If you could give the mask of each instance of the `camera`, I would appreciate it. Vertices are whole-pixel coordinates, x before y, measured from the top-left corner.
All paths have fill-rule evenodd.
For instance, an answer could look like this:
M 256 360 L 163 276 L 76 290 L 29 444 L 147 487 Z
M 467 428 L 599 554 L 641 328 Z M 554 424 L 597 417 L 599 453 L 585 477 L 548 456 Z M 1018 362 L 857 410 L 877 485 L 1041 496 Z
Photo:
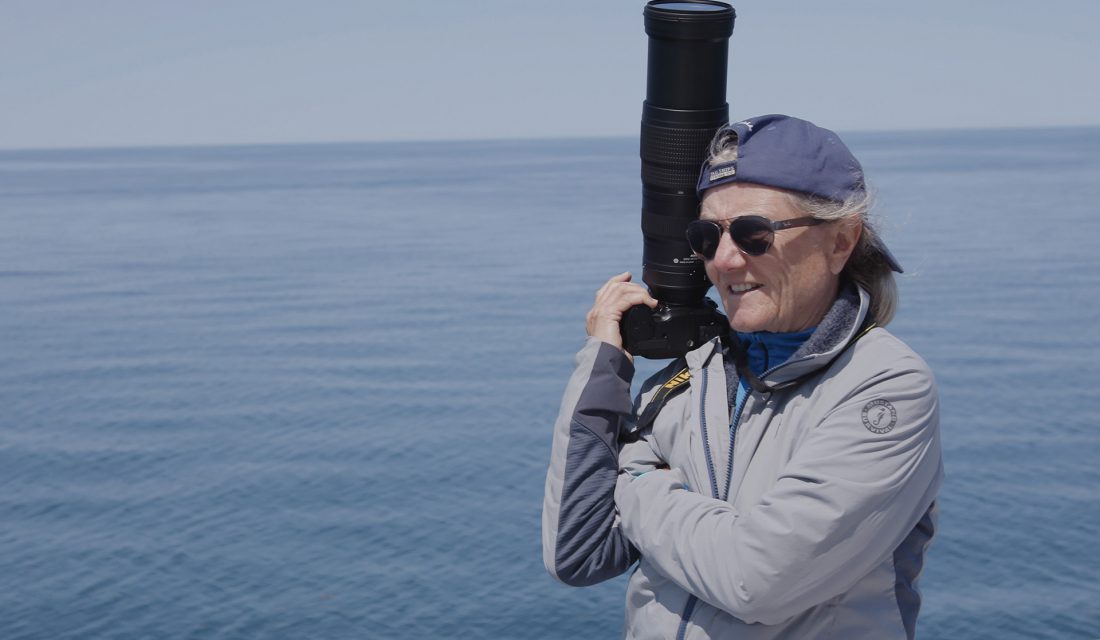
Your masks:
M 620 325 L 624 348 L 633 355 L 654 359 L 676 358 L 728 330 L 728 322 L 706 293 L 710 286 L 702 260 L 694 255 L 685 239 L 686 226 L 698 216 L 697 178 L 712 137 L 729 119 L 726 92 L 728 45 L 736 15 L 731 5 L 711 0 L 678 1 L 654 0 L 647 4 L 643 13 L 648 42 L 647 81 L 641 124 L 640 147 L 642 188 L 643 280 L 660 304 L 655 310 L 641 304 L 626 311 Z

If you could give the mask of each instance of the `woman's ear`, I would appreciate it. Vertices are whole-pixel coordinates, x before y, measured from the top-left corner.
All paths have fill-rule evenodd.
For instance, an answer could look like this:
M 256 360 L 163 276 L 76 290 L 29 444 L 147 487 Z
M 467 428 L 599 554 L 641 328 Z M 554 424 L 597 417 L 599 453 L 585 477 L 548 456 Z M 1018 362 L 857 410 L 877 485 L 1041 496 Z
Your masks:
M 844 268 L 849 258 L 858 244 L 862 231 L 862 221 L 857 220 L 840 220 L 834 225 L 834 235 L 828 258 L 830 271 L 835 275 L 839 275 Z

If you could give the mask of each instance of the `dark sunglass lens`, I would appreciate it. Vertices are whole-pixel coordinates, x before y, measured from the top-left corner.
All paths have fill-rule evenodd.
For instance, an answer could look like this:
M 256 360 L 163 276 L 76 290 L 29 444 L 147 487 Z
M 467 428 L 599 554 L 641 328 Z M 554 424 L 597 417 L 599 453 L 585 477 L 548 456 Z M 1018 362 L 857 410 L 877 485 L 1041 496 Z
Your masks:
M 721 227 L 711 221 L 695 220 L 688 224 L 686 234 L 690 248 L 696 253 L 707 259 L 714 258 L 720 239 Z
M 764 218 L 748 217 L 742 217 L 732 221 L 730 225 L 730 234 L 736 244 L 744 253 L 754 256 L 759 256 L 765 254 L 773 241 L 774 233 L 770 225 Z

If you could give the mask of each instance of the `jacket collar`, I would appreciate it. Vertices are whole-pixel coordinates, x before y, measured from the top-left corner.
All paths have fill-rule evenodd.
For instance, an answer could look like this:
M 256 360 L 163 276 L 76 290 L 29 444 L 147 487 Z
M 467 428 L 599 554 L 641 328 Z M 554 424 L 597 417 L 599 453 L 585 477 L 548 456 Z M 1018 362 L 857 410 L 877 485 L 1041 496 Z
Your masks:
M 861 329 L 869 312 L 870 296 L 863 288 L 853 284 L 842 288 L 841 292 L 814 332 L 806 341 L 786 362 L 763 375 L 761 379 L 774 384 L 782 383 L 805 375 L 826 366 L 842 352 Z M 706 367 L 715 355 L 720 355 L 725 351 L 720 338 L 715 338 L 685 355 L 686 362 L 691 371 Z
M 806 375 L 811 372 L 827 366 L 844 350 L 860 331 L 869 313 L 870 296 L 864 289 L 855 285 L 849 285 L 843 289 L 812 335 L 786 362 L 764 378 L 770 383 L 780 383 Z

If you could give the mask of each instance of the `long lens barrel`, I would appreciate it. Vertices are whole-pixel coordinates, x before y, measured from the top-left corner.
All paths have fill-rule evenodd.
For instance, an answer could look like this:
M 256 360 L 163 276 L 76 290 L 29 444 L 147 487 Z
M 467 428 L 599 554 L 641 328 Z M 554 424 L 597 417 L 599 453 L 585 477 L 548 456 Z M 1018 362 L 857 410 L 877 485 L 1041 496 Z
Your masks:
M 699 204 L 695 191 L 700 166 L 705 159 L 708 144 L 717 129 L 728 122 L 726 88 L 728 41 L 733 29 L 735 13 L 729 4 L 706 0 L 683 2 L 653 0 L 644 9 L 645 30 L 649 38 L 646 99 L 643 106 L 640 147 L 642 184 L 643 279 L 657 299 L 673 305 L 695 305 L 700 303 L 710 285 L 701 261 L 694 256 L 685 239 L 686 225 L 698 215 Z

